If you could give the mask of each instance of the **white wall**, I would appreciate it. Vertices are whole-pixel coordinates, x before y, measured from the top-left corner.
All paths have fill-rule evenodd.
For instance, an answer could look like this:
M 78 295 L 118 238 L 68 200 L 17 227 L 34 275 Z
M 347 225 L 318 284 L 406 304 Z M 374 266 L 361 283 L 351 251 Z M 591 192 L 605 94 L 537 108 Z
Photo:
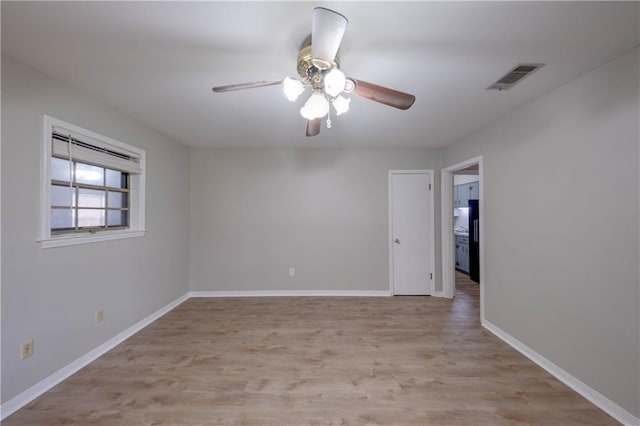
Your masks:
M 194 149 L 188 150 L 112 109 L 3 57 L 2 65 L 2 397 L 4 402 L 189 290 L 388 290 L 388 218 L 387 175 L 388 169 L 440 168 L 440 152 L 429 150 L 374 150 Z M 525 106 L 444 151 L 445 166 L 483 154 L 485 209 L 485 304 L 486 318 L 638 417 L 639 413 L 639 249 L 638 54 L 636 50 Z M 46 250 L 37 246 L 41 117 L 43 112 L 147 150 L 147 237 Z M 18 345 L 33 336 L 37 353 L 26 361 L 18 360 Z M 105 323 L 94 325 L 94 313 L 99 306 L 105 308 Z M 287 268 L 296 267 L 296 277 L 287 277 Z M 516 205 L 521 214 L 516 217 L 509 212 Z
M 479 155 L 483 156 L 484 171 L 485 245 L 485 318 L 637 417 L 640 413 L 639 296 L 639 221 L 639 156 L 638 149 L 639 131 L 638 48 L 542 97 L 444 150 L 443 165 L 451 165 Z
M 478 175 L 454 175 L 454 185 L 459 185 L 467 183 L 474 182 L 478 181 L 479 179 Z
M 196 291 L 287 290 L 344 290 L 381 291 L 389 289 L 388 244 L 388 170 L 393 169 L 432 169 L 439 170 L 440 155 L 438 151 L 414 149 L 397 150 L 393 149 L 314 149 L 302 150 L 280 149 L 203 149 L 191 149 L 191 210 L 190 289 Z M 296 268 L 296 276 L 290 279 L 287 274 L 289 266 Z M 440 199 L 437 191 L 434 199 Z
M 2 56 L 2 386 L 3 403 L 183 294 L 187 291 L 188 260 L 188 150 L 116 111 Z M 42 250 L 36 241 L 39 230 L 39 198 L 42 114 L 47 114 L 147 150 L 146 227 L 146 237 Z M 22 362 L 19 358 L 19 345 L 30 338 L 35 339 L 35 354 Z M 95 309 L 104 308 L 104 322 L 97 326 L 94 321 Z

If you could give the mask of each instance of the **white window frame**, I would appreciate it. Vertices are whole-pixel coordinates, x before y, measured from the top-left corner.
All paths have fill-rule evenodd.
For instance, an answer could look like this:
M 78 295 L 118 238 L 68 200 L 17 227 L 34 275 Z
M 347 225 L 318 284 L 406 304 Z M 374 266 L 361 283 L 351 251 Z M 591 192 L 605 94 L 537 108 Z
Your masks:
M 41 183 L 40 234 L 39 241 L 41 248 L 49 248 L 129 238 L 145 236 L 145 186 L 146 152 L 140 149 L 108 137 L 47 115 L 43 115 L 42 152 Z M 52 135 L 54 127 L 67 130 L 72 134 L 128 151 L 135 153 L 140 159 L 141 173 L 130 173 L 129 227 L 125 229 L 106 230 L 93 233 L 76 233 L 52 235 L 50 214 L 51 204 L 51 172 L 50 168 L 52 155 Z

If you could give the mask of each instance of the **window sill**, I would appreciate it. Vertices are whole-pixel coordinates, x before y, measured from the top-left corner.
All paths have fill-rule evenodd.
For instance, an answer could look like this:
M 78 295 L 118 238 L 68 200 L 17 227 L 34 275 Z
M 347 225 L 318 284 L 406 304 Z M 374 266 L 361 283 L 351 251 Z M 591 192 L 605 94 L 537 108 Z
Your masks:
M 92 234 L 83 234 L 65 235 L 43 238 L 38 241 L 43 249 L 84 244 L 106 241 L 140 237 L 145 236 L 145 230 L 123 230 L 121 231 L 105 231 Z

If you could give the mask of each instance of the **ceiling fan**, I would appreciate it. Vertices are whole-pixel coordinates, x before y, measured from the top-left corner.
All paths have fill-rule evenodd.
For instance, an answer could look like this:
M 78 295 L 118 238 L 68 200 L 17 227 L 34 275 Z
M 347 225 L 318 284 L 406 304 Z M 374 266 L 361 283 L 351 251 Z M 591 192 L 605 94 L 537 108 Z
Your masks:
M 281 80 L 261 81 L 213 87 L 213 92 L 220 93 L 282 84 L 286 97 L 293 102 L 309 87 L 312 93 L 300 111 L 301 115 L 307 120 L 306 129 L 306 136 L 319 135 L 322 117 L 327 116 L 327 127 L 331 128 L 331 105 L 338 116 L 348 111 L 351 99 L 342 95 L 351 94 L 403 110 L 410 108 L 415 101 L 415 96 L 402 92 L 345 76 L 341 70 L 337 53 L 344 35 L 348 21 L 342 14 L 326 8 L 318 7 L 313 10 L 312 33 L 303 43 L 297 57 L 297 69 L 300 79 L 285 78 Z

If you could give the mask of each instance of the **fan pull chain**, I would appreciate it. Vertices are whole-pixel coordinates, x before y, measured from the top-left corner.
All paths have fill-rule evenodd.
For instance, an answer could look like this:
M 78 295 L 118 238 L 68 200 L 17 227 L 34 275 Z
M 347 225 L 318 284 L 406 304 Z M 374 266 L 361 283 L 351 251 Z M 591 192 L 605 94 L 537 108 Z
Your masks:
M 331 108 L 329 108 L 329 110 L 327 114 L 327 118 L 326 125 L 329 130 L 332 126 L 331 117 Z

